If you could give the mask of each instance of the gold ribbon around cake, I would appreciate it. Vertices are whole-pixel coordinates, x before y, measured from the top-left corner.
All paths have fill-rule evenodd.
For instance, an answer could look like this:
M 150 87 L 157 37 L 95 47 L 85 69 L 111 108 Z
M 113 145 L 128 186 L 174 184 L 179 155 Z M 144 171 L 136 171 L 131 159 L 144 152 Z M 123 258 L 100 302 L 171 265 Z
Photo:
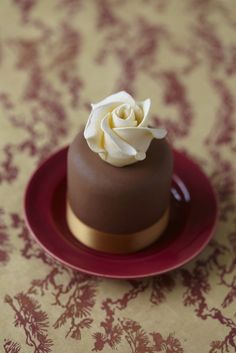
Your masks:
M 111 253 L 129 253 L 137 251 L 144 248 L 148 246 L 158 239 L 165 229 L 167 225 L 169 217 L 169 208 L 165 211 L 162 217 L 155 223 L 151 226 L 143 230 L 137 232 L 126 234 L 113 234 L 100 231 L 93 228 L 87 225 L 77 218 L 72 209 L 68 201 L 67 203 L 66 214 L 67 218 L 67 222 L 70 230 L 75 237 L 82 243 L 87 246 L 96 250 Z

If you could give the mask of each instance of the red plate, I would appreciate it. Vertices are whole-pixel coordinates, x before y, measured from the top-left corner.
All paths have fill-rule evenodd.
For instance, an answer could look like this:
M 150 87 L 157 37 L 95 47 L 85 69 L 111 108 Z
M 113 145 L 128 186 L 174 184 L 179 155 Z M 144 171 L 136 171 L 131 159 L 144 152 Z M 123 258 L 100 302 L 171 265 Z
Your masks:
M 128 255 L 116 255 L 99 252 L 86 247 L 73 237 L 67 226 L 65 216 L 66 172 L 67 148 L 64 148 L 47 159 L 33 174 L 28 184 L 25 195 L 25 215 L 27 223 L 34 237 L 47 253 L 63 263 L 75 269 L 86 273 L 105 277 L 118 278 L 134 278 L 145 277 L 160 274 L 175 269 L 189 261 L 202 251 L 212 237 L 217 219 L 217 204 L 214 192 L 209 180 L 197 165 L 182 153 L 174 151 L 174 171 L 172 187 L 171 212 L 170 220 L 167 229 L 160 239 L 153 245 L 139 252 Z

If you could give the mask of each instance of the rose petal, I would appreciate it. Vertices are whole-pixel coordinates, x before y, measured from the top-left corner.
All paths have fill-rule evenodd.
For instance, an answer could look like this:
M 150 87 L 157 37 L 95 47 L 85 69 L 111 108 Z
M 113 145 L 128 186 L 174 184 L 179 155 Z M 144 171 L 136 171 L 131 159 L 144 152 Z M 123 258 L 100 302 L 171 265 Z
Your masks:
M 134 147 L 138 152 L 146 152 L 153 138 L 161 139 L 162 138 L 166 136 L 166 131 L 163 129 L 157 129 L 145 127 L 139 127 L 135 128 L 131 127 L 118 127 L 120 128 L 115 128 L 113 129 L 116 134 L 123 140 Z
M 104 99 L 98 103 L 92 104 L 92 108 L 95 108 L 103 106 L 108 104 L 119 103 L 127 103 L 134 107 L 135 103 L 135 102 L 131 95 L 124 91 L 121 91 L 117 93 L 109 96 Z
M 137 125 L 138 125 L 142 122 L 144 115 L 143 109 L 144 108 L 140 107 L 137 103 L 134 108 L 135 116 L 135 120 L 137 121 Z
M 123 104 L 114 109 L 112 113 L 112 117 L 113 127 L 120 127 L 137 126 L 137 122 L 135 119 L 135 115 L 133 109 L 134 108 L 130 108 L 130 113 L 128 117 L 126 118 L 121 118 L 120 115 L 120 111 L 128 104 Z
M 111 115 L 109 112 L 102 120 L 101 124 L 101 128 L 104 133 L 104 147 L 107 152 L 111 156 L 115 158 L 121 158 L 125 156 L 135 156 L 137 153 L 137 151 L 125 141 L 119 138 L 110 126 L 109 119 L 111 119 Z
M 162 139 L 166 137 L 167 133 L 166 129 L 162 128 L 147 128 L 151 131 L 149 132 L 152 132 L 154 138 L 158 139 Z
M 146 157 L 146 152 L 138 152 L 135 157 L 136 160 L 140 161 L 145 159 Z
M 134 128 L 130 127 L 126 128 L 119 127 L 121 128 L 114 128 L 114 132 L 123 140 L 134 147 L 138 152 L 146 152 L 150 144 L 153 137 L 152 133 L 150 132 L 148 128 Z
M 127 156 L 123 155 L 122 157 L 116 158 L 115 158 L 111 156 L 107 153 L 99 153 L 99 155 L 103 160 L 112 165 L 118 167 L 123 167 L 127 165 L 130 165 L 136 162 L 137 161 L 136 156 Z
M 84 132 L 84 136 L 90 148 L 95 152 L 100 152 L 104 150 L 102 144 L 103 133 L 101 130 L 101 122 L 104 117 L 105 113 L 106 115 L 110 108 L 109 104 L 108 106 L 99 107 L 95 109 L 92 109 L 92 110 L 88 119 Z
M 114 102 L 114 105 L 108 104 L 104 105 L 100 107 L 95 107 L 93 106 L 86 125 L 84 132 L 84 136 L 87 141 L 89 146 L 94 152 L 98 152 L 103 151 L 103 145 L 102 147 L 103 138 L 103 134 L 101 130 L 101 122 L 105 115 L 116 108 L 116 104 Z
M 148 126 L 148 122 L 150 118 L 149 113 L 148 115 L 150 108 L 151 104 L 151 100 L 149 98 L 141 102 L 139 102 L 139 106 L 141 106 L 143 110 L 143 118 L 140 124 L 139 123 L 139 127 L 144 127 Z

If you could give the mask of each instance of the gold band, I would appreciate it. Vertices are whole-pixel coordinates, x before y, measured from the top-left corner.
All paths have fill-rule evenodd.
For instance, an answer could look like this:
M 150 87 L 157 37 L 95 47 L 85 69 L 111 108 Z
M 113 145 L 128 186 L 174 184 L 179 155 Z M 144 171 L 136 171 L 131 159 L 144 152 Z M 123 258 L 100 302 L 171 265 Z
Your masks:
M 143 230 L 134 233 L 126 234 L 116 234 L 106 233 L 95 229 L 85 224 L 80 220 L 76 216 L 72 210 L 68 202 L 67 203 L 67 222 L 70 230 L 75 237 L 82 243 L 87 246 L 96 250 L 102 251 L 110 253 L 129 253 L 137 251 L 142 249 L 146 247 L 151 244 L 158 239 L 165 229 L 167 225 L 169 217 L 169 209 L 167 209 L 161 218 L 156 223 L 149 227 Z

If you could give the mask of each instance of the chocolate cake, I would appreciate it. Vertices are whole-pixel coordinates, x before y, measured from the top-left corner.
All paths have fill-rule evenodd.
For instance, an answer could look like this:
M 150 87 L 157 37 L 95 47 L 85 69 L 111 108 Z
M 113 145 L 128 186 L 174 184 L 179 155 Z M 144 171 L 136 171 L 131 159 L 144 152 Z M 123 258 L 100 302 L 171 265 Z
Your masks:
M 150 139 L 145 152 L 138 150 L 138 160 L 132 160 L 131 164 L 126 163 L 130 156 L 123 158 L 124 150 L 120 156 L 116 151 L 112 154 L 106 146 L 108 140 L 102 134 L 99 136 L 103 149 L 94 152 L 86 139 L 86 130 L 79 133 L 69 147 L 68 158 L 68 187 L 67 210 L 67 219 L 70 230 L 79 241 L 94 249 L 114 253 L 127 253 L 139 250 L 153 243 L 163 232 L 168 222 L 172 168 L 172 155 L 170 147 L 165 137 Z M 108 156 L 112 162 L 105 162 Z M 104 153 L 101 159 L 99 153 Z M 149 132 L 147 127 L 144 134 Z M 109 129 L 114 128 L 111 123 Z M 122 160 L 125 165 L 120 166 Z M 125 120 L 127 116 L 120 117 Z M 107 150 L 109 155 L 105 155 Z

